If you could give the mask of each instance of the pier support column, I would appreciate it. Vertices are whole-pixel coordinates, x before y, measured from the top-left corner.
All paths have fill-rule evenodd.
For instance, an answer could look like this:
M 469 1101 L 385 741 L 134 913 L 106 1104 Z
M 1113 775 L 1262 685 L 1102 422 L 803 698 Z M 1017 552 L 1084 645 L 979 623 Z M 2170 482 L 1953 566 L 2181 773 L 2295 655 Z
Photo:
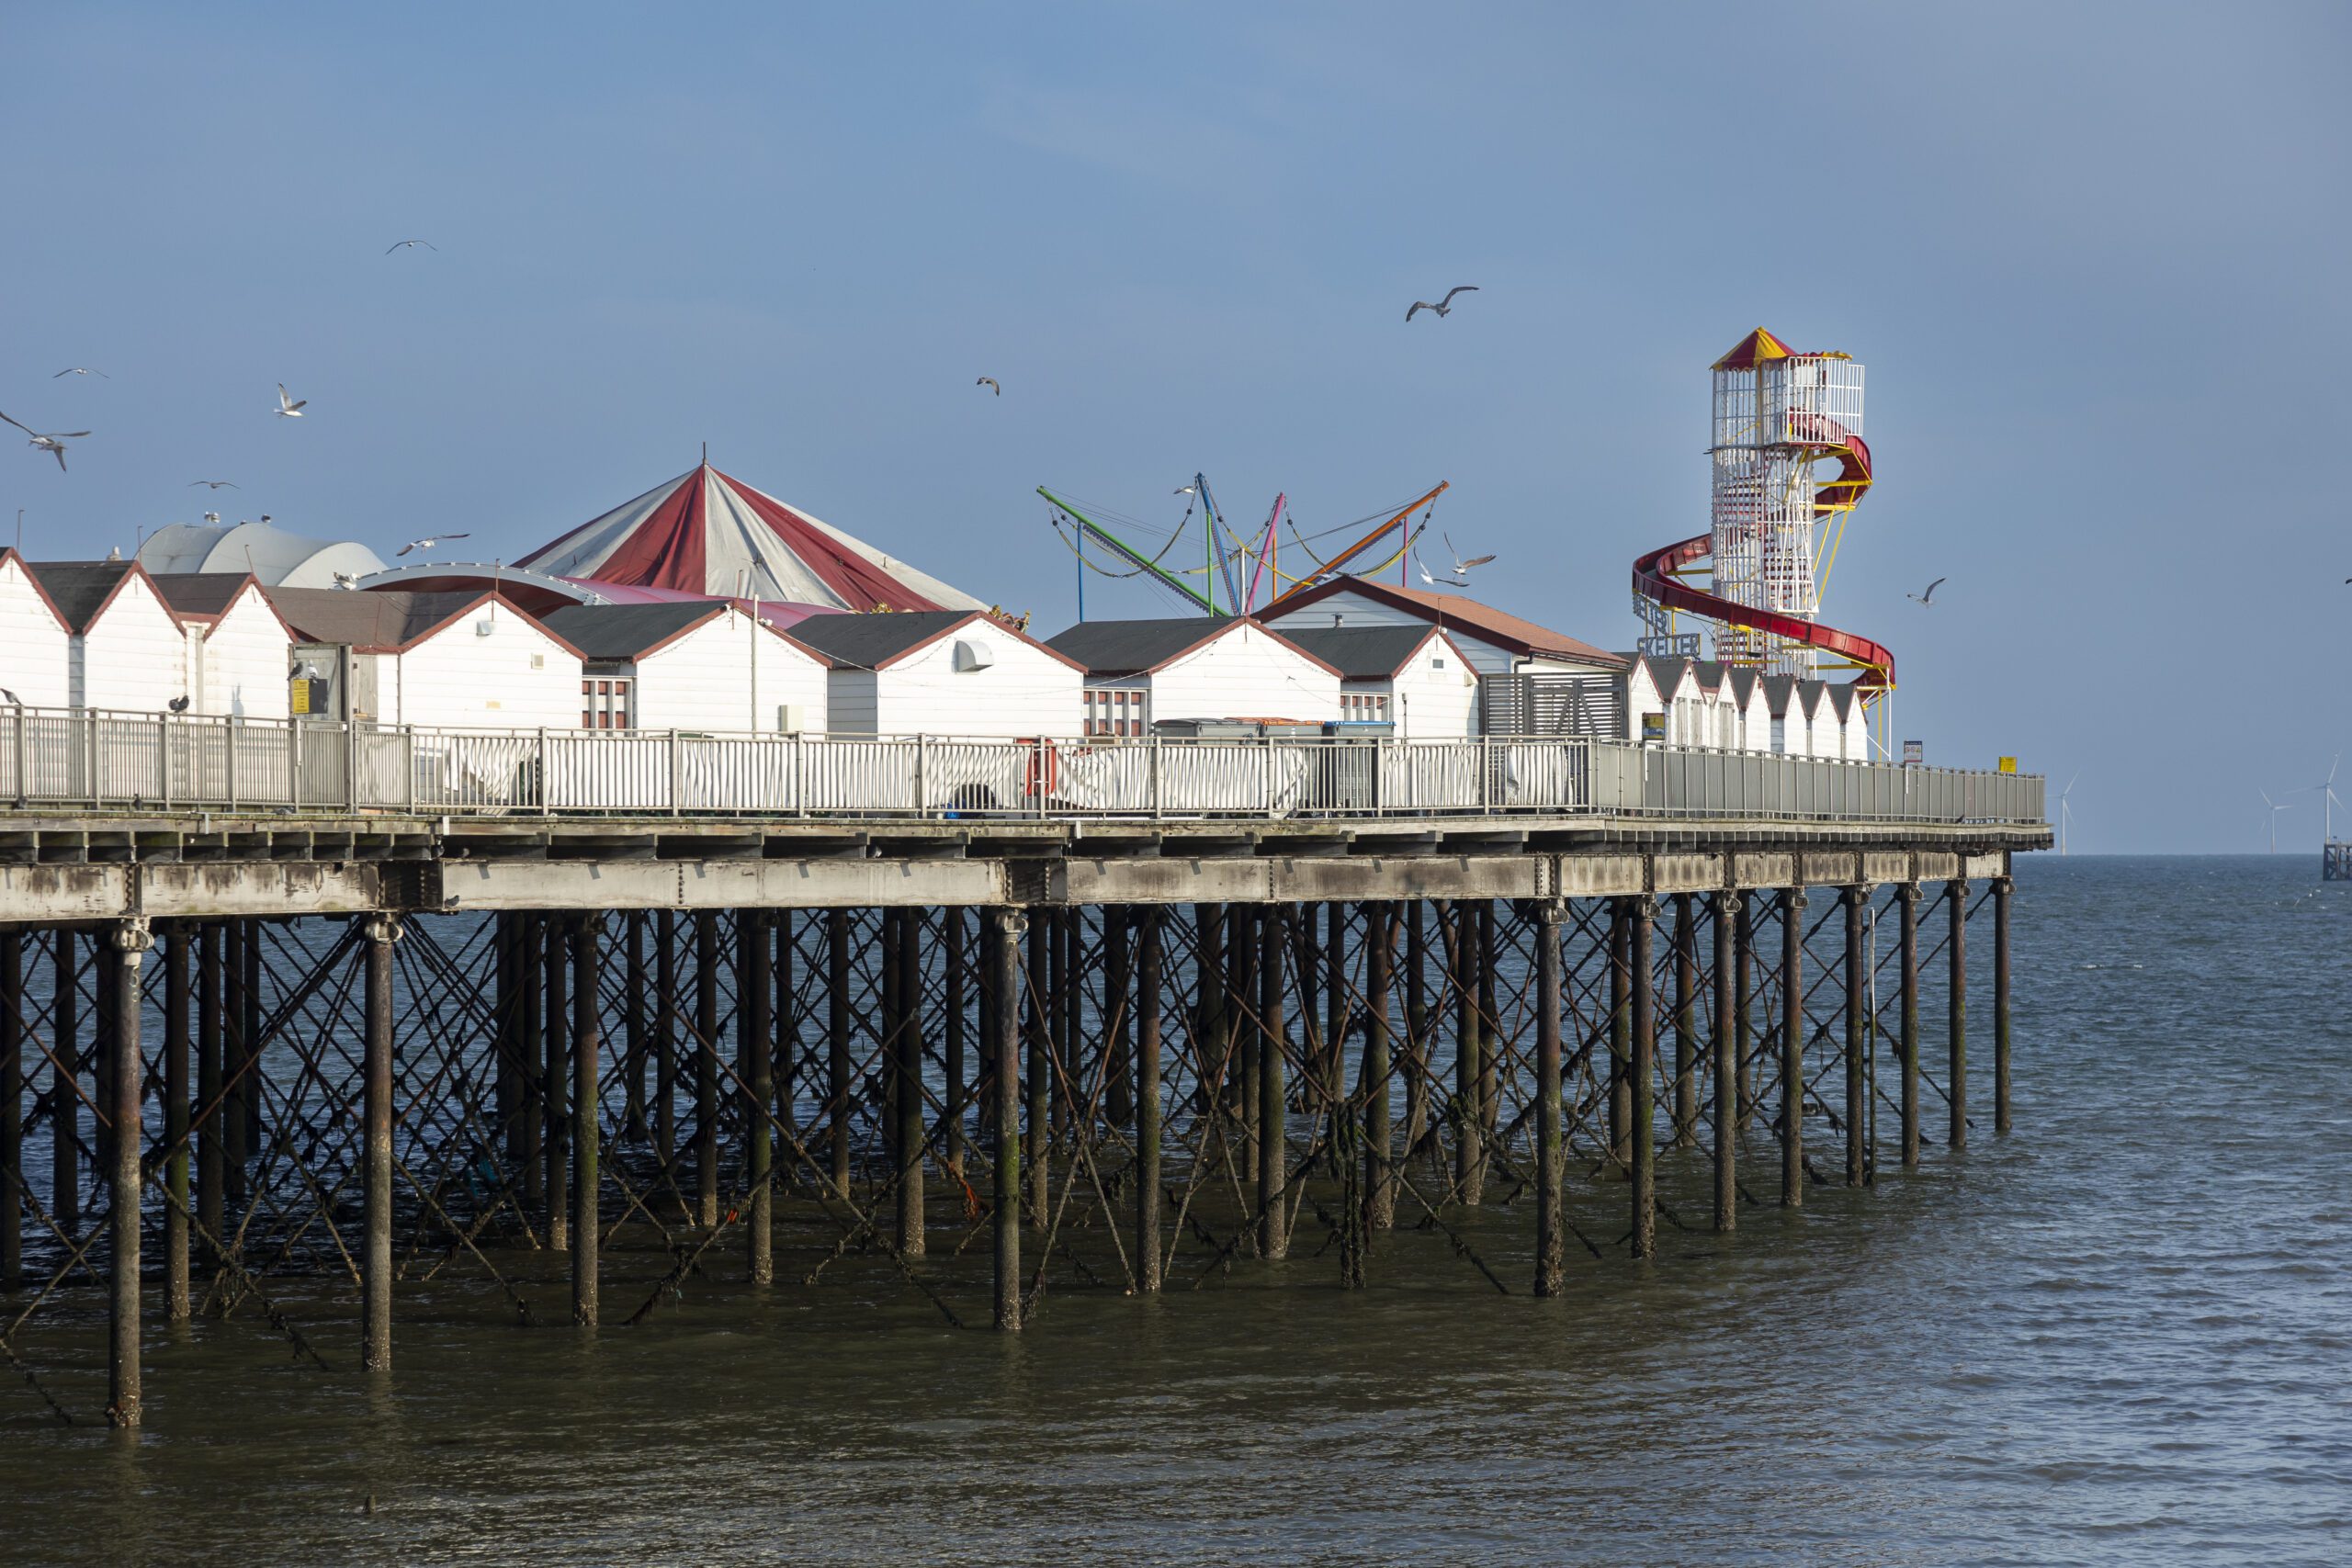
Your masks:
M 1630 920 L 1629 953 L 1631 996 L 1631 1058 L 1629 1078 L 1629 1135 L 1631 1161 L 1632 1245 L 1635 1258 L 1651 1258 L 1656 1253 L 1656 1215 L 1653 1073 L 1656 1047 L 1653 939 L 1656 905 L 1646 895 L 1623 900 Z
M 599 1314 L 601 1219 L 600 1209 L 600 1068 L 602 1053 L 600 966 L 601 914 L 592 911 L 582 913 L 571 925 L 572 981 L 571 1140 L 572 1156 L 571 1300 L 573 1323 L 582 1326 L 595 1326 Z
M 191 1316 L 190 1273 L 190 1159 L 189 1156 L 190 953 L 191 927 L 182 924 L 171 928 L 165 955 L 165 980 L 164 1004 L 163 1113 L 165 1156 L 165 1198 L 164 1218 L 165 1307 L 167 1322 L 182 1323 Z
M 1804 1004 L 1804 931 L 1807 901 L 1802 886 L 1792 886 L 1781 895 L 1781 1206 L 1801 1207 L 1804 1197 L 1804 1122 L 1805 1109 L 1804 1052 L 1807 1021 Z
M 1104 954 L 1102 1013 L 1104 1033 L 1102 1104 L 1110 1125 L 1127 1127 L 1134 1111 L 1131 1047 L 1134 1014 L 1134 964 L 1130 909 L 1124 907 L 1106 907 L 1102 912 Z
M 925 1129 L 927 1122 L 923 1076 L 925 1055 L 922 985 L 923 922 L 919 908 L 900 911 L 900 930 L 897 948 L 899 967 L 898 1035 L 895 1059 L 897 1130 L 893 1140 L 899 1167 L 897 1214 L 898 1247 L 902 1256 L 920 1257 L 925 1252 Z
M 110 1188 L 109 1326 L 109 1399 L 106 1413 L 110 1426 L 134 1428 L 141 1422 L 141 1261 L 142 1061 L 141 1052 L 141 968 L 143 955 L 153 944 L 145 920 L 120 921 L 106 935 L 114 957 L 104 968 L 114 987 L 108 1012 L 112 1037 L 100 1046 L 110 1053 L 107 1114 L 115 1135 L 108 1142 Z
M 1146 1293 L 1159 1291 L 1163 1280 L 1160 1232 L 1162 1110 L 1161 1094 L 1162 911 L 1156 906 L 1143 906 L 1136 913 L 1136 978 L 1134 994 L 1135 1036 L 1136 1235 L 1137 1288 Z
M 966 1008 L 967 976 L 967 937 L 964 908 L 951 908 L 944 910 L 944 957 L 943 964 L 945 1069 L 941 1149 L 943 1165 L 961 1181 L 965 1168 L 965 1122 L 969 1103 L 969 1072 Z
M 1947 953 L 1949 966 L 1949 1061 L 1947 1088 L 1950 1114 L 1947 1144 L 1954 1152 L 1966 1149 L 1968 1138 L 1967 1099 L 1967 1057 L 1966 931 L 1968 888 L 1966 881 L 1956 879 L 1948 884 L 1949 928 Z
M 525 1207 L 534 1221 L 540 1217 L 546 1202 L 546 1081 L 548 1067 L 545 996 L 541 951 L 547 936 L 545 917 L 534 912 L 518 915 L 515 981 L 520 1000 L 520 1097 L 517 1111 Z
M 224 1066 L 221 1101 L 215 1113 L 221 1123 L 225 1192 L 228 1202 L 242 1211 L 246 1198 L 253 1131 L 249 1099 L 253 1072 L 248 1060 L 246 1021 L 244 952 L 248 943 L 247 920 L 236 919 L 223 922 L 222 986 L 220 998 Z M 215 1235 L 227 1235 L 226 1228 L 216 1228 Z
M 1456 1140 L 1455 1178 L 1461 1202 L 1474 1209 L 1481 1202 L 1486 1163 L 1484 1107 L 1481 1088 L 1485 1074 L 1482 1054 L 1485 1030 L 1479 1013 L 1479 999 L 1484 987 L 1480 971 L 1479 925 L 1473 902 L 1457 900 L 1452 910 L 1456 996 L 1454 1122 Z
M 1285 1057 L 1284 932 L 1287 918 L 1298 912 L 1297 907 L 1267 906 L 1260 910 L 1259 1038 L 1260 1085 L 1257 1197 L 1261 1256 L 1271 1260 L 1283 1258 L 1287 1252 L 1287 1173 Z
M 1028 938 L 1026 972 L 1016 976 L 1016 998 L 1026 992 L 1026 1145 L 1023 1150 L 1032 1224 L 1043 1235 L 1050 1221 L 1050 1162 L 1048 1155 L 1053 1074 L 1049 1053 L 1050 974 L 1055 934 L 1050 911 L 1043 911 L 1020 922 Z
M 1743 897 L 1736 901 L 1736 914 L 1733 923 L 1735 987 L 1733 996 L 1735 1054 L 1738 1088 L 1738 1130 L 1744 1134 L 1753 1122 L 1758 1100 L 1760 1066 L 1758 1059 L 1754 1011 L 1755 987 L 1754 900 Z
M 1733 1232 L 1736 1224 L 1736 1148 L 1743 1096 L 1740 1016 L 1737 1004 L 1737 957 L 1736 934 L 1745 903 L 1737 890 L 1727 889 L 1713 895 L 1714 1034 L 1712 1135 L 1714 1181 L 1713 1230 L 1723 1235 Z
M 222 1130 L 223 1055 L 221 948 L 222 930 L 219 921 L 206 921 L 200 928 L 197 955 L 197 1102 L 199 1123 L 197 1133 L 196 1215 L 202 1231 L 215 1239 L 223 1236 L 224 1170 Z
M 695 1133 L 697 1223 L 707 1230 L 718 1224 L 719 1146 L 718 1129 L 718 1054 L 719 942 L 718 912 L 707 910 L 695 913 L 695 955 L 694 1042 Z
M 1919 1162 L 1921 1145 L 1919 1035 L 1920 1032 L 1918 944 L 1918 908 L 1921 890 L 1916 883 L 1900 885 L 1896 890 L 1899 917 L 1900 1012 L 1900 1159 L 1905 1170 L 1916 1169 Z
M 1559 900 L 1546 900 L 1540 908 L 1537 949 L 1537 1124 L 1536 1151 L 1537 1235 L 1534 1293 L 1544 1298 L 1559 1294 L 1564 1285 L 1565 1242 L 1564 1206 L 1565 1155 L 1563 1134 L 1562 965 L 1561 928 L 1564 911 Z M 1686 907 L 1681 929 L 1687 930 L 1688 911 Z
M 0 1291 L 16 1291 L 21 1284 L 22 1260 L 24 1041 L 23 936 L 13 929 L 0 932 Z
M 1498 957 L 1496 901 L 1485 897 L 1476 903 L 1477 957 L 1476 1030 L 1479 1044 L 1476 1086 L 1477 1122 L 1479 1129 L 1479 1171 L 1481 1182 L 1499 1144 L 1499 1113 L 1500 1014 L 1498 1003 Z
M 737 1039 L 735 1102 L 740 1118 L 745 1197 L 747 1279 L 757 1286 L 773 1281 L 772 1141 L 767 1111 L 774 1088 L 771 1080 L 772 1021 L 772 952 L 764 910 L 741 909 L 736 912 Z
M 642 945 L 646 918 L 642 911 L 630 911 L 621 916 L 624 982 L 623 1014 L 624 1108 L 623 1136 L 631 1143 L 644 1145 L 649 1134 L 646 1081 L 648 1048 L 647 1010 L 647 974 Z
M 79 993 L 76 934 L 61 927 L 53 931 L 53 959 L 51 1032 L 51 1216 L 59 1230 L 69 1237 L 78 1232 L 80 1176 L 78 1134 L 82 1100 L 77 1078 L 82 1049 L 79 1039 Z
M 1022 1325 L 1021 1266 L 1022 1147 L 1018 1043 L 1021 1033 L 1022 1000 L 1021 952 L 1026 922 L 1019 908 L 1000 908 L 988 912 L 992 930 L 987 955 L 992 968 L 991 1001 L 996 1010 L 992 1033 L 998 1043 L 995 1068 L 989 1088 L 992 1108 L 994 1326 L 1002 1331 L 1017 1331 Z
M 1616 1177 L 1630 1177 L 1633 1163 L 1630 1139 L 1631 1113 L 1632 970 L 1630 954 L 1631 918 L 1626 900 L 1618 897 L 1611 900 L 1609 977 L 1609 1066 L 1607 1127 L 1610 1159 Z
M 570 1148 L 571 1114 L 569 1108 L 573 1062 L 569 952 L 571 929 L 581 916 L 559 915 L 545 919 L 543 956 L 545 1057 L 544 1152 L 549 1247 L 558 1252 L 569 1250 L 571 1224 Z
M 850 914 L 846 908 L 827 910 L 828 1078 L 827 1096 L 829 1110 L 828 1136 L 831 1178 L 836 1195 L 845 1200 L 850 1196 L 852 1178 L 851 1119 L 854 1092 L 852 1042 Z
M 1870 1032 L 1867 950 L 1865 946 L 1865 914 L 1871 890 L 1858 885 L 1839 890 L 1844 918 L 1844 972 L 1845 1185 L 1855 1188 L 1865 1184 L 1869 1174 L 1866 1133 L 1868 1113 L 1865 1072 Z
M 1406 936 L 1404 987 L 1406 1123 L 1401 1161 L 1408 1165 L 1421 1155 L 1429 1135 L 1430 1121 L 1430 1077 L 1428 1066 L 1431 1029 L 1426 993 L 1428 964 L 1426 908 L 1420 900 L 1408 900 L 1403 906 Z
M 1365 1229 L 1369 1232 L 1391 1229 L 1396 1201 L 1391 1109 L 1393 1053 L 1389 1019 L 1397 906 L 1387 901 L 1364 905 L 1366 976 L 1364 1003 L 1364 1038 L 1362 1074 L 1365 1153 Z
M 363 929 L 365 943 L 365 1016 L 363 1051 L 363 1202 L 366 1232 L 361 1266 L 363 1364 L 369 1371 L 387 1371 L 391 1364 L 391 1306 L 393 1270 L 393 948 L 401 931 L 398 918 L 381 913 L 367 916 Z
M 2008 876 L 2000 876 L 1992 882 L 1994 913 L 1995 1066 L 1996 1134 L 2006 1135 L 2011 1131 L 2011 1068 L 2010 906 L 2013 884 Z
M 666 1175 L 676 1154 L 676 1061 L 680 1018 L 676 957 L 677 932 L 675 913 L 667 909 L 655 912 L 654 994 L 652 1050 L 654 1065 L 652 1129 L 655 1151 Z
M 1697 964 L 1694 897 L 1689 894 L 1678 894 L 1673 900 L 1675 915 L 1671 940 L 1673 980 L 1673 1021 L 1676 1049 L 1671 1147 L 1681 1148 L 1695 1145 L 1698 1115 L 1697 1076 L 1700 1053 L 1696 1010 Z M 1722 947 L 1717 942 L 1717 962 L 1720 968 Z

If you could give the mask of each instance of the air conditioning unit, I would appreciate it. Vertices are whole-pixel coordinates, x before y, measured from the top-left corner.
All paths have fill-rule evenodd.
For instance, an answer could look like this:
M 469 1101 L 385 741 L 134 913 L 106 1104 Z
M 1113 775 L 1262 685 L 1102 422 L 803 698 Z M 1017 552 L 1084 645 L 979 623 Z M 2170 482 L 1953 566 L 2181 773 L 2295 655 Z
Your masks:
M 803 704 L 779 704 L 776 709 L 776 728 L 779 733 L 798 734 L 803 730 L 805 724 L 805 711 Z

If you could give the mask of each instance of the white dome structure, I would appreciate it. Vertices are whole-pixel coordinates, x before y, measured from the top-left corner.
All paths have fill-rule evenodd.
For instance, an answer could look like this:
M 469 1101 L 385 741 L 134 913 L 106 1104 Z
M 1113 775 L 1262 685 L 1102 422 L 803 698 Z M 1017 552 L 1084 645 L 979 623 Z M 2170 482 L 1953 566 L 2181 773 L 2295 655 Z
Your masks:
M 324 589 L 336 587 L 338 576 L 355 578 L 384 570 L 386 563 L 366 546 L 351 541 L 330 542 L 293 535 L 265 522 L 232 525 L 168 525 L 145 539 L 137 552 L 137 560 L 151 574 L 198 572 L 252 572 L 264 585 Z

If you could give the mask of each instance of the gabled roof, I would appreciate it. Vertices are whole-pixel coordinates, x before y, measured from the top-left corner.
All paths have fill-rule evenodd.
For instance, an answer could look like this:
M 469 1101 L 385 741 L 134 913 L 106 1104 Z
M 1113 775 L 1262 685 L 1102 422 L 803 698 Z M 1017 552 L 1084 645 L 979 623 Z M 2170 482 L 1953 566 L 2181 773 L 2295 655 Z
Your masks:
M 40 582 L 60 617 L 75 635 L 84 634 L 133 575 L 147 576 L 135 559 L 84 561 L 24 562 Z M 163 611 L 168 617 L 174 614 L 166 604 Z
M 836 668 L 884 669 L 967 626 L 977 624 L 989 637 L 1007 637 L 1035 649 L 1058 662 L 1082 673 L 1085 668 L 1072 658 L 979 611 L 936 610 L 917 612 L 812 616 L 794 626 L 794 637 L 811 650 L 831 660 Z
M 598 661 L 628 661 L 644 659 L 693 630 L 731 612 L 729 601 L 704 601 L 565 606 L 538 616 L 541 626 L 580 649 L 584 659 Z M 824 664 L 831 662 L 763 621 L 759 624 L 770 636 Z
M 1242 626 L 1253 626 L 1277 644 L 1337 675 L 1341 673 L 1289 636 L 1248 617 L 1216 615 L 1081 622 L 1049 639 L 1043 646 L 1072 660 L 1092 676 L 1115 676 L 1151 673 L 1170 665 Z
M 1855 693 L 1852 683 L 1825 683 L 1825 694 L 1829 699 L 1841 723 L 1850 718 Z
M 1701 689 L 1712 692 L 1720 692 L 1726 666 L 1723 661 L 1698 660 L 1691 662 L 1690 668 Z
M 29 562 L 13 547 L 0 547 L 0 566 L 13 560 L 24 572 L 26 580 L 37 596 L 56 620 L 62 631 L 68 628 L 68 623 L 50 592 Z
M 1291 643 L 1339 671 L 1344 680 L 1387 680 L 1396 677 L 1431 640 L 1442 640 L 1454 646 L 1442 629 L 1432 624 L 1420 625 L 1286 628 L 1282 635 Z M 1456 647 L 1455 657 L 1464 657 Z
M 1774 716 L 1786 716 L 1796 684 L 1795 678 L 1788 674 L 1765 674 L 1762 679 L 1769 713 Z
M 1404 588 L 1342 574 L 1286 599 L 1261 618 L 1279 623 L 1340 592 L 1353 592 L 1440 626 L 1460 631 L 1519 655 L 1555 659 L 1614 670 L 1626 668 L 1625 659 L 1462 595 Z
M 1661 700 L 1670 702 L 1695 661 L 1683 656 L 1639 656 L 1639 662 L 1647 673 Z
M 395 653 L 406 651 L 478 607 L 495 604 L 542 631 L 576 657 L 584 657 L 574 645 L 503 597 L 490 592 L 410 593 L 399 591 L 366 592 L 341 590 L 273 588 L 264 591 L 283 622 L 303 641 L 349 646 L 357 652 Z
M 1730 682 L 1733 699 L 1738 707 L 1745 708 L 1753 701 L 1761 674 L 1755 667 L 1747 665 L 1732 665 L 1727 669 L 1726 677 Z

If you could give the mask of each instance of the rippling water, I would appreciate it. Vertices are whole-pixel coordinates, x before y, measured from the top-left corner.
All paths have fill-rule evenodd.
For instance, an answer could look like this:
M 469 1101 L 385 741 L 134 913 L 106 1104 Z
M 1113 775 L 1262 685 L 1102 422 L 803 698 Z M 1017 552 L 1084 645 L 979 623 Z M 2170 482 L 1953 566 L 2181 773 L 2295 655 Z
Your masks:
M 0 1558 L 33 1562 L 2345 1562 L 2352 1542 L 2352 887 L 2318 886 L 2311 859 L 2061 861 L 2041 857 L 2018 875 L 2017 1134 L 1859 1194 L 1818 1189 L 1800 1213 L 1752 1207 L 1729 1240 L 1665 1226 L 1654 1265 L 1575 1255 L 1566 1300 L 1530 1300 L 1526 1210 L 1483 1214 L 1472 1239 L 1519 1294 L 1498 1295 L 1432 1235 L 1385 1237 L 1368 1292 L 1342 1294 L 1330 1258 L 1253 1265 L 1155 1300 L 1063 1291 L 1018 1339 L 956 1330 L 865 1259 L 761 1297 L 714 1280 L 639 1328 L 521 1329 L 477 1283 L 404 1288 L 393 1379 L 373 1387 L 356 1373 L 350 1299 L 311 1283 L 284 1297 L 341 1371 L 322 1374 L 257 1321 L 150 1333 L 149 1427 L 137 1439 L 53 1423 L 22 1385 L 0 1386 Z M 97 1409 L 104 1328 L 82 1303 L 25 1341 L 50 1384 Z M 1668 1156 L 1662 1195 L 1684 1215 L 1706 1213 L 1701 1156 Z M 626 1314 L 660 1261 L 613 1258 L 607 1318 Z M 940 1265 L 978 1319 L 983 1262 Z M 1615 1194 L 1595 1192 L 1575 1214 L 1601 1241 Z

